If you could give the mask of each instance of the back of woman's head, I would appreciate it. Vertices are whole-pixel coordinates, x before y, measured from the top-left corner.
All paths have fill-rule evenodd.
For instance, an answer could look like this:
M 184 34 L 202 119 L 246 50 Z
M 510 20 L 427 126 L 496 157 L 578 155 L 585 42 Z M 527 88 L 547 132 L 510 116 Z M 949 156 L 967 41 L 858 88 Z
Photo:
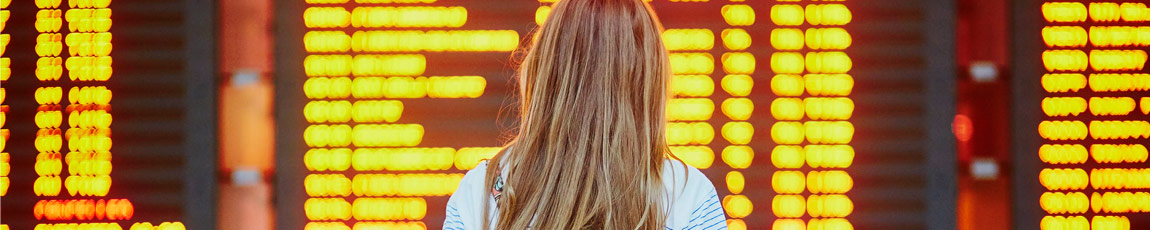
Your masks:
M 537 31 L 519 69 L 521 105 L 518 134 L 508 151 L 497 156 L 493 162 L 503 162 L 508 171 L 505 190 L 498 201 L 498 229 L 600 229 L 662 229 L 665 222 L 661 168 L 668 152 L 664 137 L 667 84 L 670 73 L 667 54 L 661 39 L 662 27 L 648 5 L 642 0 L 561 0 L 555 4 L 547 20 Z M 499 171 L 501 167 L 489 167 L 488 185 Z

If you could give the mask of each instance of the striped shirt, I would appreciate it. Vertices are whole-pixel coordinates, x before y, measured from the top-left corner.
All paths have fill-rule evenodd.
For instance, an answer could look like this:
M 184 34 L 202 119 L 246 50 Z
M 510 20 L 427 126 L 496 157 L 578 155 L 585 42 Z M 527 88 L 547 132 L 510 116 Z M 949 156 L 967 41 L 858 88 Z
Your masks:
M 683 163 L 676 160 L 667 160 L 663 167 L 664 171 L 663 175 L 664 187 L 668 191 L 665 201 L 668 216 L 665 228 L 669 230 L 727 230 L 725 215 L 713 184 L 696 168 L 689 166 L 684 167 Z M 482 230 L 484 201 L 495 203 L 493 198 L 485 195 L 484 182 L 487 162 L 483 162 L 466 174 L 462 180 L 458 189 L 451 197 L 446 208 L 446 216 L 443 229 L 448 230 Z M 492 214 L 492 224 L 496 211 L 494 205 L 490 205 L 487 211 Z

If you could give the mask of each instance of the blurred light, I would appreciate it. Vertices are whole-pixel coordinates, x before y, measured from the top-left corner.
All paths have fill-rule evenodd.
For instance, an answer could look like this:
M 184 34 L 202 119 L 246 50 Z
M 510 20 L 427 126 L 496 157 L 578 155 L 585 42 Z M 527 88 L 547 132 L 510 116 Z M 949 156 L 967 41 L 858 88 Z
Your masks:
M 737 26 L 749 26 L 755 23 L 755 15 L 754 11 L 750 6 L 744 5 L 724 5 L 721 9 L 721 13 L 724 19 L 728 25 Z
M 535 14 L 535 21 L 537 25 L 543 25 L 552 10 L 553 9 L 549 6 L 542 6 L 537 9 L 537 10 Z
M 710 75 L 714 70 L 714 58 L 708 53 L 671 53 L 669 58 L 672 71 L 675 75 L 684 74 L 695 74 Z
M 355 7 L 350 14 L 350 23 L 353 27 L 362 28 L 399 27 L 419 27 L 423 28 L 436 27 L 462 27 L 467 21 L 468 13 L 466 8 L 457 6 L 453 7 L 412 6 L 414 7 Z M 343 24 L 345 28 L 347 24 Z
M 451 168 L 454 164 L 455 158 L 454 159 L 455 150 L 451 148 L 357 148 L 352 155 L 352 167 L 358 171 L 377 171 L 381 170 L 394 171 L 446 170 Z
M 696 51 L 709 50 L 713 49 L 715 36 L 711 30 L 707 29 L 668 29 L 663 32 L 662 37 L 667 50 L 672 51 Z
M 745 169 L 749 168 L 753 160 L 754 156 L 754 151 L 751 147 L 747 146 L 728 146 L 723 149 L 722 154 L 722 160 L 732 168 L 737 169 Z
M 1116 92 L 1139 91 L 1146 91 L 1150 90 L 1150 74 L 1091 74 L 1088 80 L 1088 84 L 1091 90 L 1095 92 Z
M 1089 155 L 1087 149 L 1083 145 L 1073 144 L 1044 144 L 1039 149 L 1039 159 L 1043 162 L 1051 164 L 1078 164 L 1085 163 Z
M 446 196 L 451 194 L 458 188 L 459 184 L 463 177 L 463 174 L 441 174 L 359 174 L 355 176 L 350 183 L 350 189 L 356 196 L 363 197 L 404 196 Z
M 712 95 L 714 91 L 714 83 L 710 76 L 704 75 L 674 75 L 671 81 L 671 90 L 675 96 L 696 97 L 707 97 Z M 728 85 L 724 85 L 725 90 Z
M 805 83 L 804 86 L 809 94 L 812 96 L 848 96 L 852 91 L 854 84 L 854 80 L 849 74 L 808 74 L 804 76 Z
M 1090 223 L 1085 217 L 1081 216 L 1045 216 L 1041 221 L 1040 228 L 1046 230 L 1054 229 L 1069 230 L 1091 230 Z
M 1127 115 L 1134 110 L 1137 106 L 1133 98 L 1127 97 L 1090 97 L 1089 107 L 1091 114 L 1096 116 L 1119 115 Z
M 753 210 L 753 204 L 746 196 L 742 195 L 728 195 L 723 197 L 723 207 L 726 211 L 727 215 L 733 218 L 744 218 L 751 214 Z
M 1076 116 L 1086 111 L 1087 109 L 1087 102 L 1084 98 L 1078 97 L 1048 97 L 1043 99 L 1042 104 L 1041 102 L 1043 112 L 1048 116 Z
M 745 186 L 745 179 L 742 173 L 736 171 L 732 171 L 727 173 L 725 180 L 729 192 L 733 194 L 737 194 L 742 193 Z
M 795 98 L 784 98 L 777 98 L 772 102 L 770 111 L 773 117 L 778 120 L 782 121 L 786 120 L 793 121 L 801 120 L 805 113 L 805 106 L 802 100 Z
M 402 55 L 355 55 L 354 62 L 352 70 L 352 74 L 356 76 L 390 76 L 394 75 L 409 76 L 422 74 L 426 68 L 426 59 L 423 55 L 406 54 Z
M 1089 38 L 1086 30 L 1078 26 L 1047 26 L 1042 29 L 1042 36 L 1045 43 L 1048 47 L 1084 47 L 1086 44 L 1088 39 L 1094 41 L 1093 36 L 1096 35 L 1092 26 Z
M 1147 149 L 1143 144 L 1123 144 L 1119 145 L 1111 144 L 1094 144 L 1090 146 L 1090 156 L 1098 163 L 1143 163 L 1147 161 L 1148 154 Z
M 667 125 L 666 138 L 669 145 L 683 145 L 692 144 L 703 145 L 710 144 L 714 137 L 714 129 L 708 122 L 669 122 Z
M 804 148 L 796 145 L 777 145 L 771 153 L 771 159 L 772 163 L 776 168 L 783 169 L 796 169 L 802 167 L 805 161 L 805 157 Z
M 853 162 L 855 152 L 852 146 L 848 145 L 808 145 L 803 147 L 802 152 L 805 152 L 805 158 L 807 165 L 813 168 L 848 168 Z
M 839 74 L 848 72 L 852 68 L 853 64 L 850 58 L 843 52 L 809 52 L 805 59 L 806 63 L 805 63 L 807 70 L 811 73 L 818 73 Z
M 1051 22 L 1082 22 L 1086 20 L 1088 14 L 1086 6 L 1081 3 L 1075 2 L 1048 2 L 1043 4 L 1041 10 L 1046 21 Z
M 1047 213 L 1054 214 L 1078 214 L 1085 213 L 1090 207 L 1090 201 L 1084 193 L 1080 192 L 1063 193 L 1061 192 L 1044 192 L 1040 198 L 1040 205 Z
M 1048 190 L 1081 190 L 1086 188 L 1091 181 L 1089 177 L 1083 169 L 1076 168 L 1068 169 L 1052 169 L 1048 168 L 1043 170 L 1040 172 L 1039 179 L 1040 183 Z
M 852 213 L 854 206 L 852 201 L 845 195 L 836 194 L 832 195 L 812 195 L 807 198 L 807 210 L 811 217 L 819 218 L 828 217 L 834 217 L 838 218 L 845 217 Z
M 773 93 L 778 96 L 801 96 L 805 89 L 804 83 L 804 79 L 797 75 L 791 75 L 781 74 L 777 75 L 771 79 L 771 88 Z
M 771 137 L 774 142 L 781 145 L 794 145 L 801 144 L 805 137 L 803 124 L 799 122 L 776 122 L 771 129 Z
M 1081 89 L 1086 87 L 1087 83 L 1087 78 L 1082 74 L 1045 74 L 1041 80 L 1042 85 L 1045 90 L 1050 93 L 1077 92 Z
M 805 69 L 805 65 L 806 63 L 802 54 L 794 52 L 774 52 L 771 57 L 771 65 L 772 71 L 778 74 L 801 74 Z
M 715 107 L 714 103 L 710 99 L 702 98 L 679 98 L 677 99 L 671 99 L 667 101 L 667 117 L 668 121 L 705 121 L 710 119 Z
M 832 171 L 813 171 L 808 174 L 806 183 L 808 191 L 813 194 L 834 193 L 845 193 L 851 190 L 854 184 L 853 180 L 850 175 L 844 171 L 838 170 Z
M 1081 121 L 1042 121 L 1039 125 L 1038 131 L 1041 137 L 1048 140 L 1084 140 L 1089 133 L 1086 124 Z
M 701 169 L 707 169 L 713 164 L 715 155 L 713 151 L 710 147 L 702 146 L 669 146 L 671 153 L 685 164 Z
M 808 225 L 808 230 L 854 230 L 853 226 L 847 219 L 843 218 L 825 218 L 821 219 L 812 219 Z
M 724 46 L 729 50 L 744 50 L 748 48 L 752 42 L 752 38 L 745 30 L 738 28 L 732 29 L 724 29 L 721 34 Z
M 754 81 L 749 75 L 744 75 L 737 74 L 733 75 L 725 75 L 721 81 L 721 86 L 725 92 L 732 96 L 739 97 L 744 97 L 749 95 L 753 89 Z M 704 87 L 707 84 L 713 84 L 713 82 L 708 83 L 703 83 Z
M 804 14 L 804 10 L 801 6 L 797 5 L 783 4 L 772 6 L 770 16 L 775 25 L 782 26 L 797 26 L 802 25 L 805 19 Z
M 845 6 L 841 4 L 814 4 L 806 6 L 805 13 L 806 21 L 812 25 L 828 25 L 839 26 L 848 24 L 852 19 L 852 15 L 849 9 Z
M 479 30 L 415 31 L 380 30 L 378 31 L 358 31 L 352 34 L 352 51 L 359 52 L 418 52 L 422 51 L 433 52 L 506 52 L 516 49 L 520 38 L 518 32 L 510 30 Z
M 1086 53 L 1080 50 L 1048 50 L 1043 52 L 1042 59 L 1046 70 L 1051 72 L 1062 71 L 1085 71 L 1090 62 Z
M 1092 188 L 1097 190 L 1102 189 L 1150 189 L 1150 169 L 1105 168 L 1097 169 L 1091 169 L 1089 176 L 1089 181 Z M 1082 184 L 1078 190 L 1084 189 L 1086 185 Z M 1076 174 L 1076 176 L 1085 177 L 1085 175 L 1080 175 Z M 1087 180 L 1084 178 L 1078 178 L 1081 180 Z M 1079 173 L 1084 174 L 1084 172 Z
M 772 177 L 772 187 L 777 194 L 801 194 L 805 189 L 805 184 L 806 180 L 804 174 L 799 171 L 776 171 Z
M 785 218 L 802 218 L 806 211 L 805 206 L 806 206 L 806 202 L 803 196 L 799 195 L 775 195 L 772 201 L 772 210 L 776 217 Z
M 303 15 L 305 26 L 309 28 L 332 28 L 347 27 L 351 22 L 351 13 L 342 7 L 310 7 L 305 10 Z
M 722 111 L 726 116 L 732 120 L 741 121 L 749 119 L 754 109 L 754 104 L 750 99 L 746 98 L 729 98 L 724 100 L 721 107 Z M 708 111 L 713 110 L 713 104 Z
M 1096 71 L 1113 71 L 1136 70 L 1142 70 L 1144 67 L 1147 60 L 1147 55 L 1146 51 L 1140 50 L 1091 50 L 1090 53 L 1089 60 L 1091 68 Z
M 1089 10 L 1088 10 L 1091 20 L 1095 22 L 1112 22 L 1117 21 L 1122 17 L 1119 4 L 1110 2 L 1093 2 L 1089 4 Z
M 722 56 L 722 62 L 724 71 L 729 74 L 753 74 L 755 69 L 756 61 L 754 56 L 749 53 L 741 52 L 739 53 L 724 53 Z
M 853 137 L 854 128 L 852 123 L 844 121 L 810 121 L 804 123 L 806 137 L 807 141 L 813 144 L 848 144 Z
M 798 50 L 803 48 L 805 41 L 802 30 L 795 28 L 778 28 L 771 31 L 771 43 L 774 48 L 778 50 Z
M 304 208 L 305 214 L 309 220 L 349 220 L 352 215 L 351 204 L 342 198 L 309 198 L 305 201 Z
M 849 120 L 854 111 L 854 101 L 849 98 L 803 98 L 803 104 L 805 104 L 806 116 L 811 118 L 811 120 Z
M 475 168 L 481 161 L 489 159 L 499 152 L 502 148 L 498 147 L 470 147 L 468 148 L 461 148 L 456 151 L 454 164 L 457 169 L 464 170 L 469 170 Z
M 1089 129 L 1089 133 L 1092 138 L 1097 140 L 1120 139 L 1127 139 L 1150 138 L 1150 122 L 1146 121 L 1099 121 L 1095 120 L 1090 122 Z
M 806 30 L 805 37 L 806 44 L 810 49 L 819 50 L 841 50 L 850 47 L 852 40 L 851 36 L 844 28 L 811 28 Z

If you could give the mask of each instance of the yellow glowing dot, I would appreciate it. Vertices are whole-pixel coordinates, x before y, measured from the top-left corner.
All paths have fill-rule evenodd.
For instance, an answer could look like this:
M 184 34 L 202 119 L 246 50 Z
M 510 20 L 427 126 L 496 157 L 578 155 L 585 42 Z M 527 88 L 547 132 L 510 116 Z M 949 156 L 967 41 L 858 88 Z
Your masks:
M 714 91 L 714 82 L 709 75 L 676 75 L 672 77 L 671 85 L 671 89 L 675 96 L 700 97 L 704 97 L 711 96 Z M 724 89 L 726 89 L 727 85 L 724 85 Z
M 849 56 L 843 52 L 812 52 L 807 54 L 806 59 L 806 69 L 812 73 L 846 73 L 852 68 L 853 64 Z
M 754 132 L 753 126 L 749 123 L 745 122 L 729 122 L 723 125 L 721 135 L 722 133 L 723 138 L 730 142 L 731 144 L 740 145 L 744 145 L 750 143 L 752 137 Z
M 417 6 L 413 7 L 356 7 L 350 14 L 350 25 L 356 27 L 374 28 L 385 27 L 462 27 L 467 21 L 468 14 L 465 7 L 438 7 Z
M 806 43 L 809 48 L 817 50 L 839 50 L 848 48 L 852 43 L 851 35 L 844 28 L 811 28 L 806 31 L 805 38 Z
M 1086 6 L 1081 3 L 1073 2 L 1049 2 L 1043 4 L 1041 10 L 1046 21 L 1051 22 L 1081 22 L 1086 20 L 1088 14 Z
M 1045 91 L 1053 93 L 1066 92 L 1076 92 L 1081 89 L 1086 87 L 1087 83 L 1087 78 L 1082 74 L 1046 74 L 1041 78 L 1041 83 Z
M 805 19 L 804 14 L 804 9 L 798 5 L 783 4 L 781 5 L 776 5 L 771 8 L 771 18 L 774 24 L 781 26 L 797 26 L 802 25 Z
M 730 171 L 726 176 L 725 180 L 729 191 L 734 194 L 738 194 L 742 192 L 744 188 L 745 184 L 745 179 L 742 173 L 735 171 Z
M 744 5 L 724 5 L 721 9 L 721 13 L 724 19 L 729 25 L 736 26 L 748 26 L 754 24 L 755 20 L 755 15 L 754 11 L 750 6 Z
M 752 43 L 752 39 L 750 35 L 744 30 L 739 28 L 733 29 L 726 29 L 722 31 L 721 37 L 722 37 L 724 46 L 729 50 L 743 50 L 749 47 Z
M 1093 2 L 1089 4 L 1089 10 L 1088 10 L 1091 20 L 1097 22 L 1107 22 L 1118 21 L 1121 17 L 1121 13 L 1119 4 L 1111 2 Z
M 802 167 L 804 163 L 804 151 L 803 147 L 792 145 L 778 145 L 772 150 L 771 156 L 772 164 L 776 167 L 782 169 L 794 169 Z
M 805 65 L 806 63 L 802 54 L 794 52 L 777 52 L 772 54 L 771 59 L 771 67 L 774 72 L 778 74 L 801 74 L 805 69 Z
M 753 74 L 755 69 L 756 62 L 755 58 L 752 54 L 748 53 L 723 53 L 722 60 L 723 68 L 726 73 L 733 74 Z
M 675 74 L 711 74 L 714 70 L 714 58 L 708 53 L 672 53 L 669 58 L 672 71 Z
M 775 216 L 782 218 L 801 218 L 805 213 L 806 207 L 806 202 L 802 195 L 776 195 L 772 201 L 772 210 Z
M 823 218 L 819 219 L 811 219 L 811 221 L 808 225 L 808 230 L 854 230 L 853 225 L 847 220 L 843 218 Z
M 805 41 L 802 30 L 794 28 L 779 28 L 771 30 L 771 43 L 773 48 L 780 50 L 800 50 L 804 45 Z
M 552 10 L 553 9 L 549 6 L 542 6 L 537 9 L 537 10 L 535 14 L 535 21 L 537 25 L 541 25 L 545 22 Z
M 699 50 L 709 50 L 713 48 L 715 36 L 713 32 L 708 29 L 670 29 L 665 31 L 664 30 L 662 37 L 667 50 L 674 51 Z
M 1045 67 L 1047 71 L 1082 71 L 1086 69 L 1090 62 L 1086 53 L 1080 50 L 1048 50 L 1043 53 L 1042 58 Z
M 852 20 L 852 15 L 849 9 L 845 6 L 841 4 L 814 4 L 806 6 L 805 13 L 807 22 L 812 25 L 844 25 L 848 23 Z
M 807 176 L 807 183 L 806 183 L 808 191 L 815 194 L 824 193 L 845 193 L 850 191 L 854 183 L 850 175 L 843 171 L 835 170 L 833 171 L 812 171 Z
M 746 98 L 729 98 L 724 100 L 722 104 L 722 112 L 726 115 L 731 119 L 740 121 L 749 119 L 754 109 L 754 104 L 750 99 Z
M 729 230 L 746 230 L 747 228 L 747 224 L 740 219 L 731 219 L 726 221 L 727 226 Z
M 771 105 L 771 113 L 774 118 L 778 120 L 801 120 L 805 113 L 803 101 L 797 98 L 776 98 Z
M 714 152 L 709 147 L 703 146 L 671 146 L 670 149 L 671 153 L 684 163 L 693 167 L 704 169 L 708 168 L 713 164 L 714 158 Z
M 754 80 L 750 76 L 746 75 L 726 75 L 721 82 L 721 86 L 723 90 L 732 96 L 740 97 L 744 97 L 749 95 L 752 90 L 754 84 Z M 713 82 L 708 81 L 708 82 L 699 84 L 703 87 L 707 87 L 709 83 L 712 89 L 713 87 Z M 710 80 L 709 78 L 706 80 Z
M 702 98 L 682 98 L 678 99 L 671 99 L 667 101 L 667 117 L 669 121 L 702 121 L 709 120 L 711 117 L 715 107 L 714 103 L 710 99 Z
M 723 206 L 726 211 L 727 215 L 728 215 L 734 218 L 743 218 L 751 214 L 753 210 L 753 205 L 751 201 L 745 196 L 741 195 L 728 195 L 723 198 Z
M 853 210 L 854 206 L 852 201 L 845 195 L 833 194 L 835 195 L 812 195 L 807 200 L 807 207 L 808 213 L 812 217 L 818 218 L 823 217 L 847 217 Z
M 728 146 L 723 149 L 722 153 L 722 157 L 723 161 L 731 167 L 737 169 L 744 169 L 749 168 L 752 161 L 754 157 L 754 152 L 752 148 L 748 146 Z
M 796 171 L 776 171 L 772 177 L 772 187 L 776 193 L 783 194 L 798 194 L 803 192 L 805 188 L 805 182 L 806 180 L 802 172 Z

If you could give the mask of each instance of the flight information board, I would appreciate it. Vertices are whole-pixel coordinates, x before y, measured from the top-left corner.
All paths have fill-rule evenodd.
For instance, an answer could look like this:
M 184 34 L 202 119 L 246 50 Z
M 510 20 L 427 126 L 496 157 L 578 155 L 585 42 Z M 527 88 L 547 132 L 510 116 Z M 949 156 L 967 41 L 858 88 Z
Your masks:
M 1040 107 L 1045 116 L 1036 129 L 1043 142 L 1036 155 L 1044 165 L 1037 177 L 1043 189 L 1038 201 L 1045 213 L 1040 223 L 1041 229 L 1082 229 L 1109 230 L 1150 229 L 1150 169 L 1147 164 L 1147 140 L 1150 135 L 1150 76 L 1145 67 L 1150 47 L 1150 9 L 1143 1 L 1046 1 L 1040 8 L 1045 24 L 1040 33 L 1045 49 L 1040 55 L 1045 72 L 1038 83 L 1045 90 Z
M 298 200 L 298 207 L 280 207 L 280 214 L 307 219 L 294 222 L 304 229 L 437 229 L 442 224 L 444 204 L 466 171 L 496 152 L 513 117 L 504 109 L 512 103 L 512 53 L 526 44 L 533 28 L 545 20 L 553 1 L 471 1 L 399 0 L 300 0 L 303 6 L 286 12 L 303 12 L 289 24 L 304 28 L 299 43 L 278 46 L 303 46 L 301 55 L 281 57 L 280 62 L 300 65 L 282 68 L 303 72 L 302 79 L 280 80 L 282 85 L 299 86 L 279 91 L 303 99 L 283 110 L 300 109 L 279 122 L 282 129 L 299 132 L 281 135 L 279 141 L 303 148 L 289 150 L 277 167 L 282 174 L 298 167 L 304 174 L 281 176 L 279 189 L 304 190 L 280 199 Z M 856 152 L 851 145 L 855 127 L 850 121 L 856 104 L 850 98 L 855 80 L 850 74 L 853 66 L 848 50 L 853 45 L 850 31 L 844 29 L 854 17 L 844 1 L 655 1 L 651 3 L 665 26 L 664 41 L 671 54 L 673 100 L 669 101 L 667 138 L 674 155 L 703 171 L 717 186 L 731 229 L 853 229 L 849 216 L 855 208 L 849 195 L 854 180 L 845 169 L 851 166 Z
M 186 187 L 184 183 L 200 178 L 214 181 L 214 167 L 186 170 L 194 162 L 185 151 L 186 138 L 194 133 L 183 123 L 190 119 L 185 112 L 203 108 L 188 106 L 184 100 L 188 90 L 184 71 L 188 69 L 184 48 L 192 45 L 185 42 L 183 1 L 85 0 L 40 0 L 16 1 L 2 0 L 0 4 L 0 109 L 0 133 L 3 137 L 0 146 L 0 208 L 3 212 L 0 229 L 183 230 L 215 226 L 196 224 L 188 218 L 189 194 L 214 194 L 214 187 Z M 197 156 L 214 159 L 214 150 Z M 214 212 L 206 209 L 198 213 Z

